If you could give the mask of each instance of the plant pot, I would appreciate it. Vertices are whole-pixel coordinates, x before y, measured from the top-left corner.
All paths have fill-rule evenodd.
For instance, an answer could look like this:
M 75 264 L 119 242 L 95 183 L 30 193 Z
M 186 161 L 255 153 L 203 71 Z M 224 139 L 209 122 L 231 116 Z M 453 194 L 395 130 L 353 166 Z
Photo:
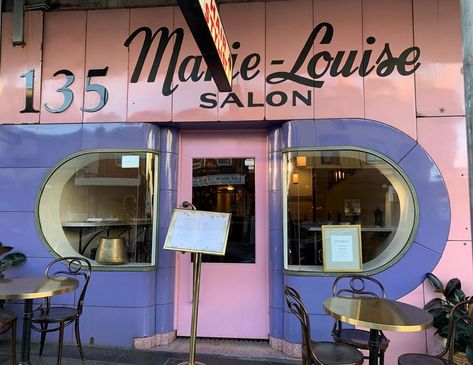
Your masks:
M 452 359 L 455 364 L 458 365 L 469 365 L 471 364 L 468 360 L 466 356 L 466 353 L 462 352 L 454 352 Z

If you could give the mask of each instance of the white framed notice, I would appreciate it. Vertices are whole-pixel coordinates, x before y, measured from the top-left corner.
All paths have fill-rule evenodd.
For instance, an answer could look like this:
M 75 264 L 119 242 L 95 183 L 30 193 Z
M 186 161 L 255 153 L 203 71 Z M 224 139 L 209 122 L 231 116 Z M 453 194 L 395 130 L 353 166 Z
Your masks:
M 194 252 L 217 255 L 225 255 L 230 223 L 231 213 L 223 213 L 194 210 L 175 208 L 173 212 L 164 245 L 164 249 L 189 252 Z
M 353 272 L 362 271 L 362 257 L 361 234 L 361 225 L 322 225 L 323 260 L 323 271 L 342 272 Z

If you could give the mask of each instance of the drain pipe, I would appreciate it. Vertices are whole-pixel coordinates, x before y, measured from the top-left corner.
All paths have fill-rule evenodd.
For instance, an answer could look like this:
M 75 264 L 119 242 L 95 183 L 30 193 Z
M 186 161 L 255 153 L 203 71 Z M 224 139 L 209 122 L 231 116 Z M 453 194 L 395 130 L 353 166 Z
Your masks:
M 466 124 L 467 149 L 468 157 L 469 194 L 470 202 L 470 239 L 471 237 L 471 229 L 473 229 L 473 119 L 473 89 L 472 91 L 473 83 L 473 2 L 470 0 L 461 0 L 461 14 L 463 61 L 464 84 L 465 90 L 465 102 Z

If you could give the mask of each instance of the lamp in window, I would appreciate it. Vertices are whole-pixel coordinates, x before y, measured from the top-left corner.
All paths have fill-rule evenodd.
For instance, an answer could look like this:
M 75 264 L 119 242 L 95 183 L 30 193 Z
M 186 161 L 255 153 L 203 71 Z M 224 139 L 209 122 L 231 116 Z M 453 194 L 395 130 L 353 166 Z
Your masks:
M 299 174 L 297 173 L 293 173 L 292 176 L 292 183 L 294 184 L 298 184 L 299 182 Z
M 296 159 L 296 166 L 301 167 L 305 167 L 307 164 L 307 160 L 306 156 L 297 156 Z

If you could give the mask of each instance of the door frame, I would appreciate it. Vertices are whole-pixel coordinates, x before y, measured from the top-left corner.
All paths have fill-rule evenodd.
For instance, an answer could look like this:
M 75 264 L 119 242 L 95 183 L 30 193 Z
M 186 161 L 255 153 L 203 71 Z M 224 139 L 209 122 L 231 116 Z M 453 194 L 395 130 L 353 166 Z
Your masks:
M 256 260 L 255 264 L 237 263 L 202 263 L 198 325 L 197 336 L 205 337 L 269 339 L 269 259 L 268 255 L 269 239 L 268 176 L 268 130 L 253 130 L 207 131 L 181 131 L 179 147 L 178 203 L 192 200 L 192 184 L 188 170 L 192 175 L 192 158 L 233 158 L 255 157 L 255 228 Z M 190 254 L 177 253 L 176 261 L 175 298 L 175 327 L 179 336 L 187 336 L 190 332 L 192 295 L 192 266 L 190 262 Z M 247 293 L 242 298 L 242 292 Z

